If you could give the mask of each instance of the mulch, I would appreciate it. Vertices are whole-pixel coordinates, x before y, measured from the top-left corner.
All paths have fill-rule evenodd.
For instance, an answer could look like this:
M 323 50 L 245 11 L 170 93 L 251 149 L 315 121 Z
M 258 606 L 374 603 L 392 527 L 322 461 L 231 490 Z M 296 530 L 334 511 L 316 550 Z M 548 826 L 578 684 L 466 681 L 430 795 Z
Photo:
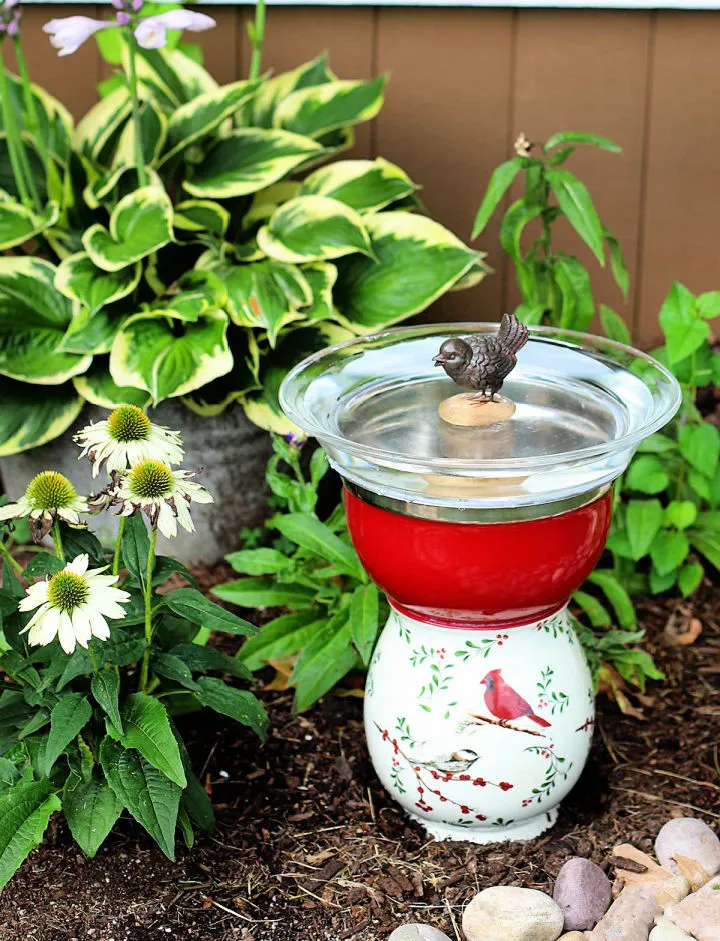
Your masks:
M 462 906 L 474 893 L 489 885 L 506 884 L 549 890 L 562 863 L 572 855 L 588 856 L 609 869 L 609 851 L 620 841 L 649 851 L 658 828 L 672 815 L 697 815 L 715 826 L 720 820 L 720 611 L 718 587 L 707 586 L 692 608 L 673 599 L 643 603 L 638 614 L 650 637 L 649 648 L 669 679 L 653 686 L 639 706 L 646 718 L 624 716 L 611 701 L 601 697 L 592 757 L 581 780 L 563 806 L 559 823 L 548 833 L 529 843 L 478 847 L 468 843 L 434 843 L 402 813 L 376 781 L 364 745 L 361 698 L 330 695 L 306 715 L 294 716 L 288 691 L 261 693 L 272 718 L 269 743 L 262 749 L 246 730 L 204 715 L 185 722 L 190 749 L 219 813 L 214 837 L 199 835 L 194 850 L 179 849 L 177 863 L 167 861 L 133 821 L 124 816 L 94 861 L 83 858 L 62 822 L 52 823 L 47 843 L 35 851 L 0 897 L 0 941 L 155 941 L 164 937 L 204 941 L 383 941 L 399 923 L 426 921 L 458 939 Z M 673 635 L 692 625 L 699 618 L 703 631 L 691 645 L 671 644 L 666 627 L 670 619 Z

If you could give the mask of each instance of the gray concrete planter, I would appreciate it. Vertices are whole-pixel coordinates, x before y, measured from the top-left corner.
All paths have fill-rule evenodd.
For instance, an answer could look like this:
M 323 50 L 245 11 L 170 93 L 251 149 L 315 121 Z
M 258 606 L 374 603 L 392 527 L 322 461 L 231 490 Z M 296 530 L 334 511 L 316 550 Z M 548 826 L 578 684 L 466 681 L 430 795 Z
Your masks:
M 265 467 L 272 451 L 270 436 L 247 420 L 241 406 L 232 406 L 216 417 L 201 417 L 187 409 L 182 403 L 168 400 L 150 412 L 152 419 L 160 424 L 181 432 L 185 449 L 184 469 L 204 469 L 197 480 L 212 493 L 215 503 L 206 505 L 193 504 L 191 511 L 197 531 L 190 534 L 181 529 L 176 539 L 158 538 L 158 553 L 174 556 L 189 565 L 214 563 L 238 547 L 239 533 L 242 527 L 260 525 L 266 514 Z M 43 469 L 55 469 L 70 479 L 80 494 L 85 495 L 105 487 L 106 478 L 103 472 L 93 481 L 88 460 L 78 461 L 79 449 L 67 434 L 39 448 L 0 459 L 0 471 L 4 490 L 12 501 L 21 496 L 30 480 Z M 117 522 L 113 514 L 105 512 L 91 520 L 91 529 L 105 544 L 112 540 L 117 529 Z M 71 430 L 107 417 L 108 410 L 87 405 Z

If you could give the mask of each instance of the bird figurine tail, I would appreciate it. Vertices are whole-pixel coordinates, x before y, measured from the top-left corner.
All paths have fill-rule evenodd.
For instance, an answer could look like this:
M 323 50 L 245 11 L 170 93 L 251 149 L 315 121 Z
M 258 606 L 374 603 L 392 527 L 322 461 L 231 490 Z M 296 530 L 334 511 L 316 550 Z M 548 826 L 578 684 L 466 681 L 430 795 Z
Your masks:
M 502 318 L 498 335 L 498 339 L 506 349 L 514 355 L 527 343 L 529 335 L 528 327 L 519 321 L 514 314 L 505 313 Z
M 551 727 L 551 723 L 539 716 L 533 713 L 531 713 L 526 717 L 532 720 L 536 723 L 543 728 L 547 728 Z

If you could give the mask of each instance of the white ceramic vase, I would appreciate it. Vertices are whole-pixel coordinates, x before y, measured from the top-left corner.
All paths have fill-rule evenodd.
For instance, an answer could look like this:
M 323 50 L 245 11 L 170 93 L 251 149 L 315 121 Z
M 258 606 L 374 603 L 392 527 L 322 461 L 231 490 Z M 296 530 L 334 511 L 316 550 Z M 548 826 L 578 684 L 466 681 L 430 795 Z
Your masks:
M 484 630 L 434 626 L 393 610 L 379 641 L 369 671 L 365 701 L 365 726 L 372 761 L 380 780 L 401 806 L 435 838 L 483 843 L 534 838 L 556 822 L 559 804 L 575 784 L 588 756 L 594 724 L 594 692 L 585 656 L 571 624 L 566 607 L 553 615 L 521 626 Z

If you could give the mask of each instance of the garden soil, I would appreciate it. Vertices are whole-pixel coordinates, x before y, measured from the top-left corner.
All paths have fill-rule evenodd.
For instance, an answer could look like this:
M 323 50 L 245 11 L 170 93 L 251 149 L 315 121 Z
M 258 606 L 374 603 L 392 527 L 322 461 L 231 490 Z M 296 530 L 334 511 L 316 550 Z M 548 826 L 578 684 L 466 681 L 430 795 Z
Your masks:
M 0 897 L 0 941 L 157 941 L 162 938 L 225 941 L 384 941 L 399 924 L 413 920 L 433 924 L 457 940 L 463 904 L 478 890 L 491 885 L 516 885 L 549 891 L 561 864 L 573 854 L 591 857 L 611 872 L 610 853 L 616 843 L 629 841 L 647 852 L 661 824 L 673 815 L 697 815 L 713 826 L 720 825 L 720 590 L 706 584 L 692 606 L 670 599 L 643 604 L 638 614 L 650 637 L 649 649 L 667 675 L 666 684 L 653 683 L 646 696 L 630 702 L 643 716 L 624 715 L 606 696 L 601 696 L 592 756 L 580 782 L 562 807 L 559 824 L 533 842 L 477 847 L 467 843 L 435 843 L 405 817 L 376 780 L 364 746 L 360 677 L 341 695 L 330 695 L 304 716 L 293 715 L 290 691 L 272 688 L 261 693 L 271 717 L 269 742 L 262 748 L 248 731 L 207 713 L 184 724 L 196 765 L 218 811 L 215 836 L 198 835 L 194 849 L 178 848 L 178 862 L 169 862 L 131 819 L 124 816 L 95 859 L 84 859 L 63 823 L 51 823 L 47 843 L 35 851 Z M 204 572 L 206 583 L 224 578 L 225 571 Z M 262 678 L 267 686 L 274 677 L 270 672 Z

